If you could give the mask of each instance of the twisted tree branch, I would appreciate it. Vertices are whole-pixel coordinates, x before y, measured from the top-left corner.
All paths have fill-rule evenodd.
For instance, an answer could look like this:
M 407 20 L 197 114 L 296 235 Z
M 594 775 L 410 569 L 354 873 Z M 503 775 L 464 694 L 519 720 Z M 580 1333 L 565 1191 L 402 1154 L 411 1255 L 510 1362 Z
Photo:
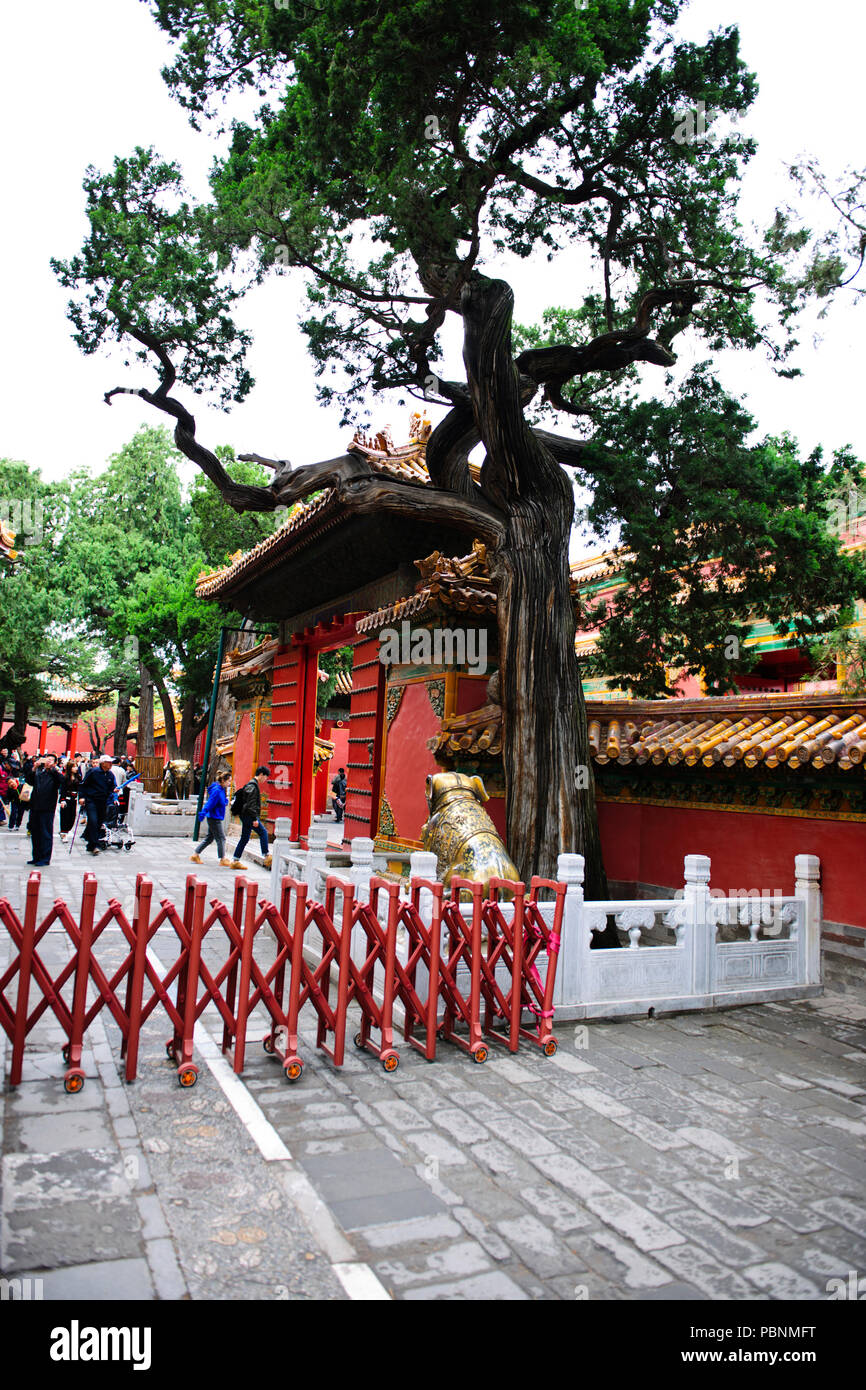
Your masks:
M 197 465 L 214 484 L 228 503 L 237 511 L 274 511 L 278 504 L 271 489 L 238 483 L 232 479 L 217 456 L 195 438 L 195 419 L 181 402 L 168 394 L 176 380 L 176 371 L 165 346 L 154 335 L 139 329 L 129 329 L 130 335 L 157 356 L 161 369 L 161 381 L 156 391 L 118 387 L 105 393 L 104 400 L 109 406 L 116 394 L 135 394 L 176 421 L 174 435 L 175 443 L 184 456 Z

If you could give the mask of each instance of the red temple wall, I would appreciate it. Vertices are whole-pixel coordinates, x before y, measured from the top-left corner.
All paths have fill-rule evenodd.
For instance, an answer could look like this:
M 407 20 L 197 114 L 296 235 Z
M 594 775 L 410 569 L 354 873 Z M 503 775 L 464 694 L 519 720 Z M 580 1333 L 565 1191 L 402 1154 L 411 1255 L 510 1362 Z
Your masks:
M 327 808 L 327 794 L 329 783 L 329 773 L 330 763 L 326 762 L 320 766 L 314 777 L 313 800 L 313 816 L 324 814 Z
M 488 801 L 484 805 L 484 809 L 490 817 L 503 842 L 507 844 L 505 801 L 504 797 L 496 796 L 490 796 Z
M 487 684 L 489 677 L 474 677 L 459 672 L 456 679 L 456 693 L 454 713 L 459 715 L 468 713 L 484 706 L 487 702 Z
M 256 758 L 257 765 L 270 767 L 271 761 L 270 751 L 271 739 L 271 712 L 264 708 L 260 714 L 259 722 L 258 743 Z
M 866 844 L 866 826 L 863 822 L 815 819 L 808 816 L 773 816 L 747 812 L 707 810 L 603 801 L 598 806 L 605 867 L 610 879 L 677 889 L 683 886 L 683 857 L 689 853 L 707 854 L 712 861 L 711 887 L 728 892 L 743 890 L 792 894 L 794 886 L 794 855 L 812 853 L 822 860 L 823 917 L 828 921 L 866 928 L 866 902 L 862 887 L 862 860 Z
M 331 772 L 331 781 L 341 767 L 346 767 L 348 776 L 349 737 L 349 729 L 348 720 L 342 720 L 332 726 L 331 732 L 328 736 L 330 740 L 334 742 L 335 750 L 330 762 Z
M 346 767 L 348 776 L 348 765 L 349 733 L 348 720 L 335 721 L 324 719 L 320 731 L 321 737 L 334 743 L 334 753 L 328 761 L 322 764 L 315 776 L 314 785 L 314 801 L 313 810 L 315 815 L 325 814 L 328 807 L 328 797 L 332 781 L 336 776 L 340 767 Z
M 386 765 L 384 788 L 393 816 L 395 836 L 399 839 L 420 842 L 421 828 L 429 816 L 425 793 L 425 778 L 441 771 L 426 744 L 440 730 L 440 718 L 432 708 L 426 679 L 404 684 L 399 707 L 388 729 L 385 753 Z

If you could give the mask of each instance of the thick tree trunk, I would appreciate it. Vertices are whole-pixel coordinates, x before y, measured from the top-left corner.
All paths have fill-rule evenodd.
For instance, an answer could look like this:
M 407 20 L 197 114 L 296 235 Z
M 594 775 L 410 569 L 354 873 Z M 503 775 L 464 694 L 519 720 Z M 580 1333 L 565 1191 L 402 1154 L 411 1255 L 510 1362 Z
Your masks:
M 534 506 L 513 518 L 508 542 L 492 557 L 492 571 L 498 582 L 498 623 L 508 846 L 526 882 L 534 874 L 555 879 L 558 853 L 577 851 L 586 857 L 586 897 L 594 899 L 607 896 L 596 811 L 593 774 L 583 693 L 574 649 L 575 623 L 568 578 L 567 551 L 551 545 L 551 517 Z
M 178 745 L 176 724 L 170 696 L 161 673 L 157 669 L 153 673 L 154 684 L 159 695 L 164 718 L 167 755 L 169 759 L 176 759 L 178 755 Z
M 235 734 L 235 702 L 226 684 L 221 684 L 218 691 L 209 767 L 205 770 L 208 783 L 213 781 L 219 772 L 227 770 L 231 766 L 225 756 L 217 753 L 216 746 L 219 741 Z
M 115 757 L 121 757 L 126 755 L 127 747 L 127 739 L 130 720 L 130 706 L 131 698 L 129 690 L 119 694 L 116 710 L 115 721 L 115 727 L 113 739 Z
M 505 540 L 490 549 L 491 572 L 497 583 L 508 849 L 526 882 L 534 874 L 554 878 L 559 852 L 580 852 L 586 859 L 586 895 L 594 899 L 608 896 L 602 860 L 584 702 L 574 648 L 575 618 L 569 587 L 568 549 L 574 504 L 570 480 L 525 421 L 518 374 L 511 353 L 512 292 L 505 283 L 478 278 L 463 292 L 464 358 L 476 422 L 487 451 L 480 482 L 486 497 L 508 515 Z
M 212 782 L 219 772 L 229 770 L 231 766 L 230 759 L 216 752 L 217 742 L 234 736 L 236 725 L 236 702 L 227 683 L 223 682 L 218 687 L 209 767 L 205 770 L 207 782 Z M 233 647 L 238 651 L 247 651 L 256 646 L 259 639 L 255 634 L 251 620 L 244 620 L 244 630 L 237 634 Z
M 196 713 L 196 703 L 194 699 L 188 699 L 182 708 L 179 744 L 179 756 L 193 764 L 196 740 L 207 723 L 207 719 L 202 720 Z
M 140 661 L 140 692 L 138 720 L 137 754 L 150 757 L 154 756 L 153 707 L 153 680 L 148 667 Z
M 28 724 L 29 712 L 29 702 L 24 700 L 16 699 L 14 705 L 14 712 L 13 729 L 16 735 L 22 735 L 22 741 L 26 736 Z

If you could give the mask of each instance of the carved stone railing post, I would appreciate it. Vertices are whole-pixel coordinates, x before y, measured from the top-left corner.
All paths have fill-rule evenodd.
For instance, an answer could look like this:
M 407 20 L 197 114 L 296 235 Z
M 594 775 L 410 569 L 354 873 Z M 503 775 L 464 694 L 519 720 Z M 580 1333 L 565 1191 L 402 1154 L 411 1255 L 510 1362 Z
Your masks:
M 557 880 L 567 885 L 562 925 L 562 937 L 553 1004 L 584 1002 L 580 967 L 583 953 L 583 946 L 581 932 L 584 901 L 584 877 L 585 861 L 583 855 L 565 853 L 558 855 L 557 868 Z
M 290 839 L 290 817 L 280 817 L 275 820 L 273 841 L 271 850 L 272 856 L 272 864 L 269 883 L 269 895 L 272 902 L 279 905 L 281 890 L 280 886 L 283 876 L 287 873 L 296 876 L 299 865 L 300 845 Z
M 370 893 L 370 880 L 373 875 L 373 858 L 374 842 L 371 838 L 357 837 L 350 841 L 351 867 L 349 876 L 355 888 L 355 901 L 369 902 Z
M 711 866 L 710 857 L 703 855 L 686 855 L 684 861 L 684 892 L 686 936 L 685 947 L 692 955 L 691 968 L 692 989 L 695 995 L 711 994 L 714 985 L 716 924 L 711 908 L 712 900 L 709 889 Z
M 437 854 L 426 851 L 415 851 L 410 854 L 410 886 L 413 879 L 423 879 L 433 882 L 438 882 L 437 865 Z M 422 922 L 429 928 L 432 921 L 432 894 L 427 890 L 421 890 L 418 907 Z M 428 975 L 426 968 L 422 963 L 417 966 L 416 982 L 419 992 L 422 998 L 427 990 Z M 398 937 L 398 953 L 404 961 L 408 958 L 409 940 L 402 927 Z
M 315 823 L 310 825 L 307 836 L 308 844 L 308 852 L 305 866 L 304 879 L 308 886 L 309 895 L 312 899 L 320 900 L 324 893 L 324 886 L 328 871 L 326 851 L 328 843 L 328 828 L 326 823 Z
M 435 853 L 424 851 L 415 851 L 410 854 L 410 884 L 413 879 L 424 879 L 434 882 L 438 881 L 437 872 L 437 857 Z M 426 890 L 421 893 L 419 900 L 419 911 L 423 922 L 429 927 L 432 916 L 432 895 Z
M 372 839 L 360 836 L 353 839 L 350 844 L 351 866 L 348 876 L 354 888 L 354 899 L 356 904 L 370 902 L 370 881 L 373 874 L 373 855 L 374 843 Z M 353 960 L 359 964 L 363 963 L 367 953 L 367 938 L 362 926 L 357 922 L 352 929 L 352 941 L 351 952 Z
M 822 984 L 821 936 L 822 924 L 822 895 L 820 885 L 821 869 L 819 857 L 811 854 L 795 855 L 795 897 L 804 904 L 804 956 L 805 984 Z

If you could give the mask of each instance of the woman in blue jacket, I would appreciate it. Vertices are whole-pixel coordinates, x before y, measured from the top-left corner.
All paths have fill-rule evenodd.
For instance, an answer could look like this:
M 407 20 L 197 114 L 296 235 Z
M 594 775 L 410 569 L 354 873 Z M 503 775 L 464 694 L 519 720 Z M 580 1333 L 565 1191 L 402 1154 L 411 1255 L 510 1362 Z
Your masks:
M 210 786 L 202 808 L 201 819 L 207 819 L 208 833 L 206 837 L 196 848 L 191 857 L 192 862 L 201 864 L 200 854 L 212 841 L 216 840 L 221 865 L 230 866 L 232 861 L 225 857 L 225 837 L 224 822 L 228 801 L 227 789 L 231 776 L 230 772 L 223 772 Z

